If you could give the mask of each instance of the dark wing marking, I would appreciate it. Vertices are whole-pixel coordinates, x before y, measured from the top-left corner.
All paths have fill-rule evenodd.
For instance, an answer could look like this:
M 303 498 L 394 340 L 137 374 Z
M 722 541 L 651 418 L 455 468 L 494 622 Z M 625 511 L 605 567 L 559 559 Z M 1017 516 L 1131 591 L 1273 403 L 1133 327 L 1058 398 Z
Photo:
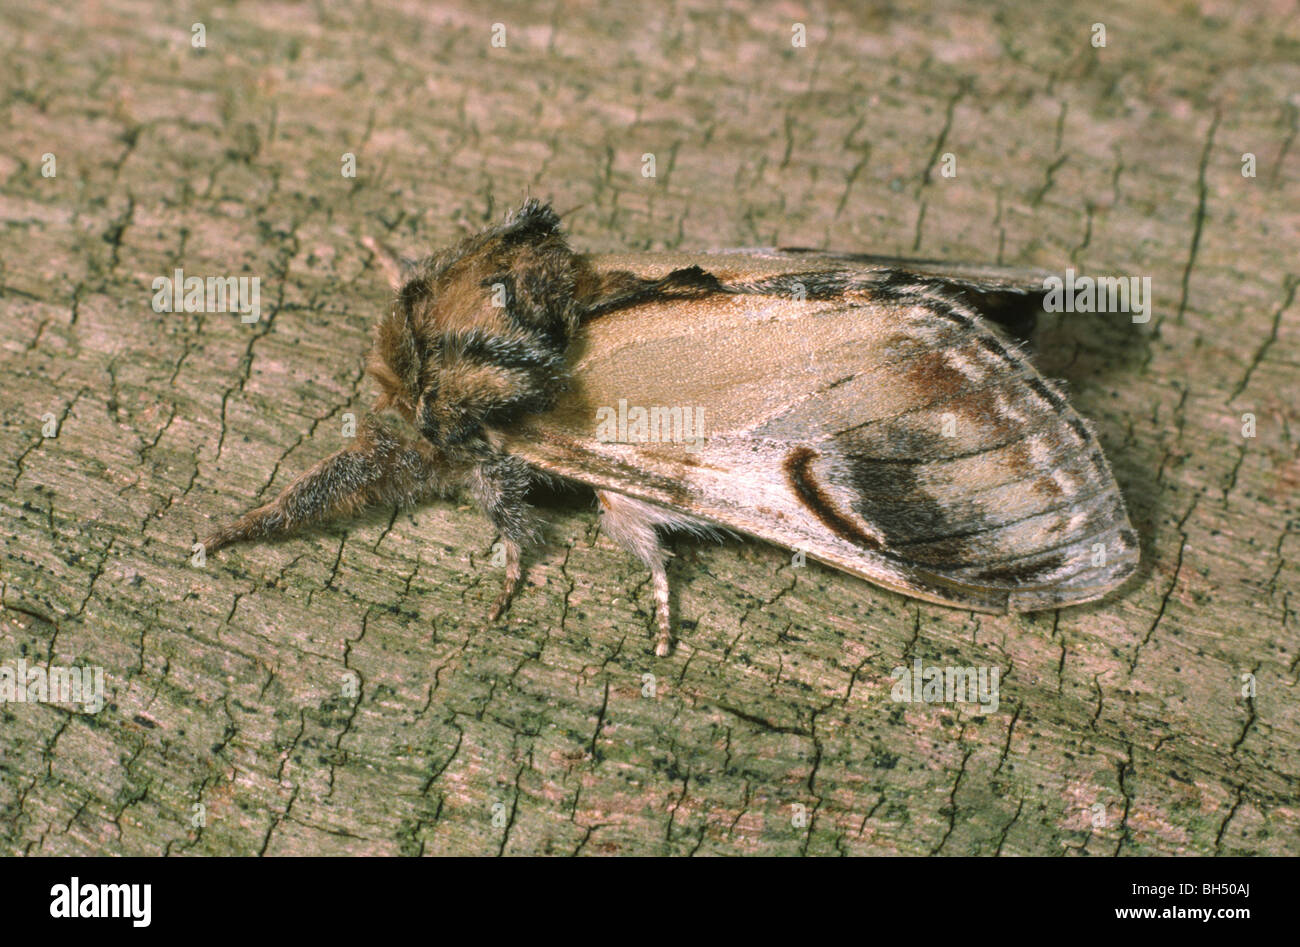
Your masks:
M 842 253 L 794 247 L 777 248 L 743 248 L 718 251 L 719 256 L 739 255 L 770 262 L 772 266 L 789 268 L 792 263 L 802 268 L 844 266 L 861 272 L 884 271 L 902 274 L 913 279 L 931 279 L 987 291 L 1001 291 L 1031 294 L 1044 292 L 1043 281 L 1051 273 L 1041 268 L 955 262 L 953 261 L 852 253 Z
M 819 455 L 808 447 L 799 447 L 790 452 L 785 458 L 784 467 L 791 487 L 804 505 L 829 529 L 838 536 L 869 549 L 877 550 L 881 549 L 880 541 L 864 532 L 839 510 L 817 481 L 810 468 Z

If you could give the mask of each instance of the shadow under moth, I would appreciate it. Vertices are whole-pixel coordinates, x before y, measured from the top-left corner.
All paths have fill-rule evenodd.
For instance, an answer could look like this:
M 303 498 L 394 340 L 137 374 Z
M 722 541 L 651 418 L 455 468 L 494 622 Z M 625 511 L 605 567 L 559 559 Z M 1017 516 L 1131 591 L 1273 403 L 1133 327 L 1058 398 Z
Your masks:
M 533 482 L 559 478 L 595 488 L 605 534 L 641 560 L 653 575 L 658 655 L 669 653 L 670 595 L 661 530 L 740 533 L 780 545 L 904 595 L 951 606 L 1001 614 L 1091 602 L 1119 586 L 1136 568 L 1139 551 L 1119 490 L 1091 428 L 1000 329 L 1043 297 L 1043 273 L 1019 269 L 787 249 L 738 250 L 703 254 L 583 255 L 570 250 L 553 209 L 531 199 L 500 224 L 420 260 L 399 259 L 374 240 L 365 241 L 395 289 L 377 326 L 368 369 L 380 393 L 351 445 L 320 462 L 272 500 L 206 539 L 205 550 L 277 534 L 374 505 L 409 504 L 465 492 L 484 510 L 505 546 L 505 587 L 490 616 L 501 615 L 521 581 L 523 551 L 540 541 L 540 524 L 525 498 Z

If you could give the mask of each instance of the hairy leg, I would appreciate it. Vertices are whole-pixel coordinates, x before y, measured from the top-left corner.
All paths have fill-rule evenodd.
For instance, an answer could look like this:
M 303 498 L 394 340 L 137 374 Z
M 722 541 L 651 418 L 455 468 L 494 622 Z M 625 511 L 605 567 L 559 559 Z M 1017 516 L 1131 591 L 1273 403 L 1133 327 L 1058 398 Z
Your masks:
M 519 543 L 503 538 L 506 556 L 506 573 L 503 590 L 489 611 L 488 620 L 495 622 L 502 616 L 508 607 L 522 579 L 522 547 Z
M 700 535 L 716 536 L 716 531 L 704 523 L 663 508 L 610 491 L 596 491 L 602 514 L 602 528 L 611 539 L 642 561 L 651 572 L 654 589 L 656 618 L 658 629 L 655 650 L 657 656 L 663 657 L 669 654 L 672 640 L 671 629 L 669 587 L 665 562 L 670 554 L 661 543 L 657 527 L 685 529 Z
M 423 441 L 409 442 L 393 431 L 387 423 L 372 415 L 364 416 L 353 445 L 323 460 L 285 489 L 275 500 L 249 512 L 203 541 L 206 551 L 211 552 L 235 542 L 288 534 L 306 525 L 339 516 L 351 516 L 367 506 L 387 504 L 409 505 L 445 491 L 445 466 L 437 450 Z
M 524 549 L 541 541 L 539 525 L 526 500 L 526 494 L 534 476 L 532 470 L 521 459 L 506 454 L 494 453 L 484 458 L 474 470 L 469 482 L 471 494 L 501 536 L 506 555 L 506 573 L 503 591 L 490 611 L 489 620 L 496 620 L 505 612 L 522 579 L 522 554 Z

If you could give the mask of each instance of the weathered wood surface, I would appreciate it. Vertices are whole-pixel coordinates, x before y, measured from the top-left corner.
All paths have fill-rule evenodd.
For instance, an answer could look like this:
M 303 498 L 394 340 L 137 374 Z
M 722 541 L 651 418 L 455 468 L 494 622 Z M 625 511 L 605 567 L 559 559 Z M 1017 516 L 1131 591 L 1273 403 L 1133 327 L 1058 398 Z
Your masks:
M 7 4 L 2 12 L 4 153 L 0 153 L 3 535 L 0 660 L 104 667 L 109 705 L 96 715 L 49 703 L 0 706 L 0 839 L 10 853 L 617 853 L 1270 854 L 1300 852 L 1299 385 L 1297 378 L 1300 31 L 1294 3 L 1133 3 L 1108 6 L 1106 48 L 1091 46 L 1093 14 L 1072 3 L 1014 3 L 998 15 L 955 2 L 884 14 L 846 5 L 617 5 L 601 13 L 567 5 L 253 4 L 190 15 L 170 4 L 112 1 L 87 5 Z M 677 546 L 681 644 L 670 659 L 653 658 L 651 593 L 644 572 L 598 533 L 589 497 L 557 498 L 552 537 L 503 626 L 484 620 L 501 578 L 489 559 L 493 536 L 478 512 L 452 504 L 374 516 L 275 544 L 236 548 L 193 568 L 190 544 L 341 445 L 342 416 L 368 403 L 361 356 L 386 289 L 357 238 L 373 232 L 410 251 L 439 245 L 501 214 L 531 191 L 567 211 L 575 245 L 594 250 L 788 244 L 1023 263 L 1154 279 L 1155 316 L 1147 327 L 1120 316 L 1049 316 L 1035 338 L 1044 370 L 1067 381 L 1077 408 L 1095 421 L 1144 540 L 1142 573 L 1110 601 L 1055 613 L 997 619 L 913 602 L 762 545 Z M 1001 707 L 891 703 L 891 668 L 912 662 L 1000 667 Z M 262 320 L 249 326 L 230 313 L 154 313 L 151 282 L 180 266 L 187 275 L 261 277 Z M 192 49 L 190 24 L 202 15 L 207 49 Z M 792 48 L 792 23 L 806 23 L 808 47 Z M 957 177 L 938 173 L 942 154 L 956 155 Z M 357 155 L 356 178 L 341 175 L 342 153 Z M 493 21 L 506 25 L 506 47 L 491 47 Z M 656 155 L 657 177 L 642 177 L 642 154 Z M 58 417 L 57 437 L 41 437 L 44 414 Z

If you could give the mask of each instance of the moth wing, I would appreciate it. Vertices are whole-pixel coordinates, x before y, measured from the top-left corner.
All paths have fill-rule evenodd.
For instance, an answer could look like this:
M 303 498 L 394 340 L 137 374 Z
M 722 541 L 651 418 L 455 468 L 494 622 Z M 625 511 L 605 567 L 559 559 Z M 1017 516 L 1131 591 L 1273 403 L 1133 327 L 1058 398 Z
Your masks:
M 684 266 L 701 265 L 725 290 L 692 300 L 645 301 L 587 322 L 570 352 L 571 386 L 554 407 L 502 435 L 508 449 L 542 470 L 675 509 L 712 523 L 796 550 L 885 587 L 931 601 L 990 612 L 1027 611 L 1089 601 L 1115 588 L 1135 569 L 1139 550 L 1118 489 L 1091 429 L 1017 350 L 1005 343 L 977 316 L 958 287 L 895 270 L 829 266 L 825 258 L 806 268 L 745 253 L 712 256 L 596 258 L 653 279 Z M 791 295 L 799 282 L 813 290 L 800 300 Z

